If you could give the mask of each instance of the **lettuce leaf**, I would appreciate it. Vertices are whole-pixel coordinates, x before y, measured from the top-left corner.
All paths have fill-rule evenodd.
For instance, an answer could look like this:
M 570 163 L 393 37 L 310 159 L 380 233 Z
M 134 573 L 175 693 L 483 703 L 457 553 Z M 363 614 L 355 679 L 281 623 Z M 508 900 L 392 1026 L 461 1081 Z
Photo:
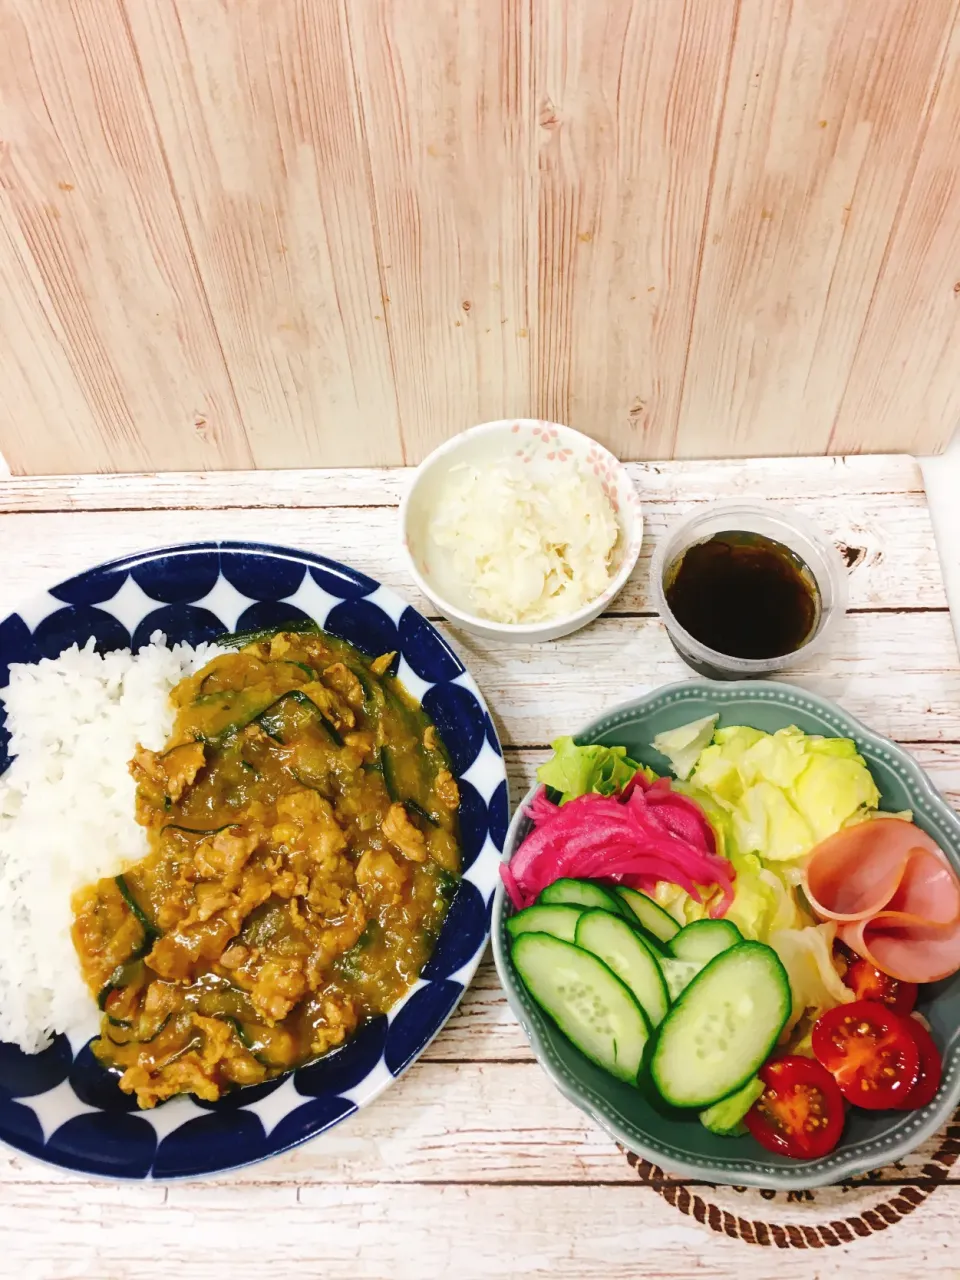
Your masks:
M 816 843 L 835 833 L 858 811 L 875 810 L 879 803 L 879 793 L 875 783 L 863 760 L 857 754 L 849 759 L 820 752 L 812 755 L 793 787 L 794 802 L 809 822 Z
M 782 1037 L 788 1036 L 808 1011 L 814 1022 L 823 1012 L 855 999 L 854 992 L 843 983 L 833 962 L 832 951 L 837 925 L 833 921 L 822 924 L 772 931 L 766 941 L 776 950 L 788 975 L 793 1001 L 791 1014 Z
M 739 846 L 743 850 L 757 853 L 771 861 L 789 861 L 803 856 L 815 843 L 810 825 L 790 802 L 789 793 L 772 782 L 760 779 L 746 789 L 734 814 L 734 822 Z
M 707 917 L 709 910 L 709 903 L 708 899 L 698 903 L 688 894 L 686 890 L 670 881 L 662 880 L 657 882 L 650 896 L 682 927 L 693 922 Z
M 807 737 L 793 725 L 774 734 L 763 734 L 743 753 L 738 766 L 746 786 L 762 780 L 783 789 L 791 787 L 804 770 L 808 762 L 806 749 Z
M 800 906 L 797 893 L 775 871 L 764 866 L 762 860 L 754 853 L 741 854 L 735 851 L 730 855 L 736 872 L 734 901 L 726 915 L 740 930 L 744 937 L 766 942 L 774 930 L 799 929 L 811 923 L 812 919 Z
M 748 749 L 765 736 L 764 732 L 749 726 L 729 726 L 715 731 L 714 742 L 723 748 L 728 758 L 737 763 Z
M 704 748 L 688 781 L 697 791 L 707 793 L 730 813 L 740 853 L 757 853 L 764 861 L 793 864 L 787 878 L 799 884 L 801 861 L 815 845 L 850 822 L 861 821 L 876 813 L 880 797 L 875 783 L 853 740 L 805 734 L 794 725 L 771 734 L 745 726 L 732 726 L 715 731 L 713 743 Z
M 718 716 L 714 714 L 657 735 L 653 740 L 653 748 L 667 758 L 676 777 L 681 780 L 686 780 L 692 771 L 702 751 L 711 741 Z
M 560 804 L 587 793 L 613 794 L 624 786 L 641 767 L 628 757 L 623 746 L 610 747 L 597 744 L 577 745 L 571 736 L 557 738 L 552 744 L 554 756 L 537 769 L 538 781 L 560 793 Z M 645 771 L 652 778 L 650 771 Z

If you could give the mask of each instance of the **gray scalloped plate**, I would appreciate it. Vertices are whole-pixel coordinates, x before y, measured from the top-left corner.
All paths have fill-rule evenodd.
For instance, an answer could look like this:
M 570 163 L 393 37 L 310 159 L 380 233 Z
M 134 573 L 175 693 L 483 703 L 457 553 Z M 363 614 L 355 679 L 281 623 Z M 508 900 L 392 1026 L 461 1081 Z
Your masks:
M 500 886 L 493 904 L 492 936 L 497 969 L 509 1001 L 545 1071 L 564 1094 L 626 1148 L 673 1173 L 714 1182 L 792 1190 L 826 1185 L 881 1167 L 908 1154 L 945 1123 L 960 1100 L 960 975 L 922 988 L 919 1008 L 931 1023 L 935 1039 L 944 1051 L 944 1076 L 940 1091 L 928 1106 L 916 1112 L 871 1113 L 850 1109 L 841 1146 L 822 1159 L 800 1163 L 769 1154 L 749 1137 L 725 1138 L 709 1133 L 692 1114 L 659 1112 L 642 1092 L 607 1075 L 579 1053 L 529 998 L 510 961 L 504 925 L 512 909 Z M 717 683 L 698 681 L 663 687 L 651 694 L 620 705 L 580 730 L 577 740 L 626 745 L 630 756 L 666 773 L 668 764 L 650 745 L 655 734 L 718 711 L 721 725 L 748 724 L 771 732 L 794 723 L 806 732 L 853 737 L 868 763 L 881 793 L 881 808 L 892 811 L 912 809 L 916 822 L 938 842 L 960 874 L 960 821 L 907 751 L 874 733 L 832 703 L 789 684 L 766 682 Z M 523 811 L 527 796 L 515 814 L 507 836 L 504 857 L 508 861 L 531 826 Z

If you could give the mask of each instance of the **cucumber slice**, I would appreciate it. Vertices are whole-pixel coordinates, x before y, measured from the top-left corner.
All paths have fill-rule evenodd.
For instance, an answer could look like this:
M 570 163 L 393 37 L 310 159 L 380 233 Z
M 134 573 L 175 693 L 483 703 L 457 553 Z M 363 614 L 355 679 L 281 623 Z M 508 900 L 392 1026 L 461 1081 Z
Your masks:
M 743 937 L 736 925 L 729 921 L 704 919 L 690 924 L 683 928 L 670 940 L 668 947 L 671 954 L 678 959 L 699 962 L 704 965 L 725 950 L 743 941 Z
M 648 931 L 642 928 L 632 916 L 628 914 L 625 919 L 632 929 L 636 932 L 643 942 L 654 953 L 659 963 L 670 954 L 667 945 Z
M 739 1090 L 756 1073 L 771 1052 L 791 1010 L 791 993 L 787 975 L 775 951 L 759 942 L 741 942 L 713 959 L 683 992 L 660 1027 L 650 1066 L 653 1081 L 665 1101 L 679 1108 L 705 1108 Z
M 602 910 L 588 910 L 581 915 L 576 928 L 575 944 L 600 958 L 632 992 L 646 1015 L 651 1027 L 656 1028 L 667 1014 L 669 999 L 663 975 L 653 951 L 627 921 Z
M 569 943 L 542 933 L 524 933 L 515 940 L 511 954 L 518 973 L 533 999 L 554 1021 L 562 1033 L 588 1058 L 620 1080 L 635 1084 L 650 1034 L 647 1019 L 633 995 L 614 973 L 595 956 Z
M 523 933 L 535 932 L 548 934 L 570 943 L 574 942 L 578 922 L 582 914 L 582 909 L 573 906 L 557 904 L 558 905 L 534 905 L 523 910 L 507 920 L 506 927 L 512 937 L 518 937 Z
M 705 967 L 703 962 L 688 960 L 680 960 L 665 954 L 660 960 L 660 965 L 667 988 L 671 1003 L 676 1002 L 682 993 Z
M 582 909 L 601 909 L 621 916 L 625 914 L 619 901 L 613 892 L 593 881 L 568 878 L 562 878 L 549 885 L 542 891 L 537 900 L 537 905 L 569 904 L 578 906 Z
M 703 919 L 684 926 L 666 945 L 666 955 L 659 960 L 667 986 L 671 1002 L 676 1002 L 680 995 L 709 962 L 724 951 L 744 940 L 738 928 L 731 921 Z
M 765 1086 L 759 1078 L 754 1076 L 737 1092 L 718 1102 L 700 1113 L 700 1121 L 709 1131 L 726 1136 L 736 1136 L 746 1130 L 742 1123 L 744 1117 L 758 1097 L 763 1093 Z
M 648 896 L 635 890 L 622 886 L 617 886 L 614 891 L 616 895 L 643 929 L 651 934 L 661 942 L 668 942 L 679 932 L 680 927 L 673 918 Z

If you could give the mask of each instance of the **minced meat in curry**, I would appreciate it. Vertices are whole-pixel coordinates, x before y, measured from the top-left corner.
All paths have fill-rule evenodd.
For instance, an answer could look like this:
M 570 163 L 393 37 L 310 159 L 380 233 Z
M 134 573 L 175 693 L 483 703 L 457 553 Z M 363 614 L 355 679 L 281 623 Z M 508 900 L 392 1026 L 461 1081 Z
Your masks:
M 392 654 L 372 661 L 345 642 L 317 632 L 278 632 L 214 659 L 171 693 L 177 712 L 173 734 L 161 753 L 139 748 L 130 767 L 137 784 L 136 818 L 149 832 L 150 854 L 118 876 L 81 890 L 75 897 L 73 936 L 85 977 L 103 1012 L 101 1035 L 92 1048 L 103 1065 L 121 1070 L 120 1085 L 145 1108 L 182 1091 L 213 1101 L 230 1088 L 262 1082 L 334 1049 L 371 1018 L 387 1011 L 417 979 L 434 946 L 459 878 L 458 788 L 436 729 L 389 672 Z

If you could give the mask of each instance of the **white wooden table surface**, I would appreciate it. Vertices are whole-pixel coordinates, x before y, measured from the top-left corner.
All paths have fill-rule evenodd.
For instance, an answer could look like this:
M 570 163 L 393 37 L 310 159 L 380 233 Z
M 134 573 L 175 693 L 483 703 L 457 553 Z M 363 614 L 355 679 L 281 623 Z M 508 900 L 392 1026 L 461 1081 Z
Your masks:
M 39 1278 L 261 1277 L 540 1277 L 849 1276 L 852 1267 L 890 1276 L 960 1276 L 960 1181 L 950 1177 L 960 1146 L 960 1122 L 903 1164 L 847 1187 L 786 1195 L 682 1183 L 627 1155 L 554 1090 L 533 1060 L 487 960 L 451 1022 L 416 1065 L 374 1105 L 322 1137 L 284 1156 L 234 1174 L 193 1183 L 101 1184 L 0 1149 L 0 1276 Z M 507 646 L 448 632 L 488 698 L 504 742 L 514 801 L 522 793 L 553 736 L 571 731 L 617 698 L 686 676 L 651 608 L 647 582 L 651 548 L 670 522 L 694 505 L 736 495 L 777 498 L 802 510 L 832 533 L 850 565 L 850 613 L 834 647 L 791 678 L 834 699 L 911 750 L 955 804 L 960 796 L 960 668 L 919 468 L 911 458 L 862 458 L 649 464 L 633 468 L 645 501 L 647 535 L 639 568 L 611 611 L 578 635 L 548 644 Z M 431 614 L 405 576 L 394 528 L 405 471 L 358 471 L 1 480 L 0 485 L 0 618 L 31 592 L 108 558 L 155 546 L 194 539 L 243 538 L 292 545 L 337 557 L 397 588 Z

